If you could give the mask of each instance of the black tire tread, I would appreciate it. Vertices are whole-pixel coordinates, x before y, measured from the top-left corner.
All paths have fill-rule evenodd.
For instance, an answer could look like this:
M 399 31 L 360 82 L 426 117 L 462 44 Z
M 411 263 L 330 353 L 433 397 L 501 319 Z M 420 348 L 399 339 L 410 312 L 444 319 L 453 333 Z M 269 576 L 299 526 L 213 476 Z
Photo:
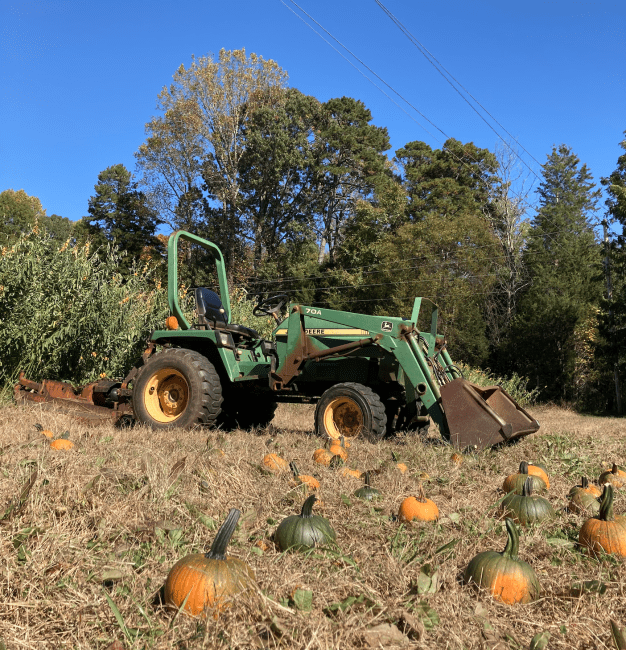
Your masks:
M 385 437 L 387 429 L 387 418 L 385 406 L 380 397 L 372 388 L 357 382 L 343 382 L 333 386 L 334 389 L 345 387 L 359 393 L 367 403 L 371 412 L 372 418 L 372 425 L 371 430 L 363 432 L 364 437 L 375 443 Z M 318 411 L 321 400 L 317 405 L 315 411 L 315 422 L 318 423 Z M 316 434 L 320 434 L 316 425 Z
M 223 400 L 220 378 L 214 366 L 208 359 L 198 352 L 184 348 L 166 348 L 149 359 L 143 367 L 134 383 L 137 385 L 143 373 L 150 368 L 150 359 L 161 358 L 165 355 L 178 357 L 180 361 L 193 368 L 202 383 L 201 391 L 202 399 L 198 409 L 192 418 L 192 422 L 185 426 L 190 427 L 195 424 L 208 425 L 214 425 L 221 412 L 221 407 Z M 174 423 L 167 426 L 181 426 Z

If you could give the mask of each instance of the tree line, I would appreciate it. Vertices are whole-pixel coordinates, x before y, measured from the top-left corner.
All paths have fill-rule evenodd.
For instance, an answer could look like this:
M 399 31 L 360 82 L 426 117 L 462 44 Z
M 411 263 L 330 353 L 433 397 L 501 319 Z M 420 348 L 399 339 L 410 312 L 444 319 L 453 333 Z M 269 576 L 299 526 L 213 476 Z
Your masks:
M 159 113 L 146 124 L 146 138 L 135 154 L 135 174 L 117 163 L 100 172 L 86 216 L 75 224 L 55 215 L 47 217 L 38 199 L 10 190 L 0 193 L 4 247 L 37 222 L 56 241 L 78 245 L 89 239 L 103 255 L 113 241 L 127 254 L 119 260 L 119 271 L 126 274 L 139 262 L 162 268 L 166 252 L 164 232 L 183 228 L 218 243 L 224 254 L 230 284 L 253 295 L 285 293 L 297 301 L 355 312 L 408 316 L 414 295 L 424 296 L 437 304 L 453 358 L 505 375 L 514 372 L 526 377 L 542 398 L 600 411 L 618 410 L 616 391 L 626 363 L 626 300 L 624 231 L 607 244 L 595 234 L 601 216 L 626 227 L 626 153 L 618 159 L 615 172 L 601 182 L 609 199 L 601 211 L 601 190 L 593 182 L 591 172 L 565 143 L 553 147 L 542 167 L 540 180 L 533 186 L 513 148 L 507 145 L 489 150 L 449 138 L 438 150 L 414 140 L 391 154 L 387 128 L 373 125 L 371 112 L 362 101 L 347 96 L 322 102 L 287 85 L 287 74 L 275 62 L 241 50 L 220 52 L 218 56 L 201 57 L 178 69 L 156 100 Z M 200 251 L 189 248 L 181 258 L 182 276 L 189 287 L 212 282 L 212 276 Z

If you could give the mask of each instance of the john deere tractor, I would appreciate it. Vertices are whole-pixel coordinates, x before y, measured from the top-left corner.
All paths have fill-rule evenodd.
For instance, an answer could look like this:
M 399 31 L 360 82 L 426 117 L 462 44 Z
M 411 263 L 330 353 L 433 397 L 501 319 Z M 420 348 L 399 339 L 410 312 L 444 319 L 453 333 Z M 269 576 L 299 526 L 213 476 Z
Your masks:
M 263 299 L 254 308 L 253 315 L 273 318 L 277 326 L 268 340 L 252 328 L 232 322 L 230 302 L 223 257 L 217 245 L 182 230 L 171 235 L 168 246 L 168 298 L 171 315 L 166 329 L 154 331 L 143 357 L 122 382 L 102 381 L 77 389 L 61 382 L 34 383 L 21 377 L 15 394 L 36 401 L 81 404 L 85 413 L 110 413 L 113 419 L 132 417 L 157 429 L 211 425 L 265 426 L 271 421 L 279 402 L 316 403 L 314 423 L 316 433 L 333 438 L 363 436 L 373 441 L 401 430 L 424 430 L 433 420 L 444 438 L 457 448 L 483 448 L 537 431 L 540 425 L 499 386 L 480 387 L 466 380 L 450 359 L 444 339 L 437 331 L 437 307 L 430 304 L 430 330 L 417 330 L 418 316 L 428 301 L 416 297 L 409 318 L 365 315 L 293 303 L 283 294 Z M 215 262 L 218 292 L 206 287 L 195 288 L 195 312 L 190 319 L 182 312 L 178 295 L 178 247 L 181 240 L 202 246 Z

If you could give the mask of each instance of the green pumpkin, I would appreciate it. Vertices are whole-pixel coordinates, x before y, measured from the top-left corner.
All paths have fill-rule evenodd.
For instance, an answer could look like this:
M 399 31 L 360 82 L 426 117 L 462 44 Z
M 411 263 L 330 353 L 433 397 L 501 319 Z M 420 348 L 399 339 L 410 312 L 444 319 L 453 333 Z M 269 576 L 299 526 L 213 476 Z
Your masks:
M 583 492 L 591 495 L 595 497 L 601 497 L 602 491 L 598 487 L 592 484 L 590 485 L 587 477 L 583 476 L 581 478 L 581 484 L 575 486 L 571 488 L 568 494 L 568 497 L 572 497 L 579 492 Z
M 600 502 L 598 498 L 591 494 L 582 490 L 577 490 L 571 497 L 568 508 L 571 512 L 578 513 L 583 513 L 592 516 L 597 516 L 600 512 Z
M 311 495 L 304 503 L 300 515 L 290 515 L 279 524 L 274 537 L 276 543 L 281 551 L 292 550 L 306 550 L 321 544 L 332 542 L 336 539 L 336 534 L 327 519 L 319 515 L 312 515 L 313 504 L 317 500 L 315 495 Z
M 364 478 L 365 485 L 355 491 L 354 495 L 358 498 L 371 501 L 380 498 L 381 494 L 379 490 L 371 486 L 370 476 L 370 472 L 366 470 Z
M 539 596 L 541 589 L 538 579 L 532 567 L 518 557 L 519 545 L 519 537 L 515 523 L 508 517 L 505 521 L 508 535 L 507 543 L 503 552 L 487 551 L 481 552 L 471 560 L 463 575 L 463 582 L 488 590 L 494 598 L 508 604 L 523 603 L 531 602 Z
M 509 493 L 504 499 L 501 506 L 504 513 L 523 526 L 527 526 L 533 524 L 538 523 L 547 518 L 554 516 L 554 511 L 550 503 L 544 498 L 533 494 L 533 477 L 528 475 L 522 489 L 522 494 Z

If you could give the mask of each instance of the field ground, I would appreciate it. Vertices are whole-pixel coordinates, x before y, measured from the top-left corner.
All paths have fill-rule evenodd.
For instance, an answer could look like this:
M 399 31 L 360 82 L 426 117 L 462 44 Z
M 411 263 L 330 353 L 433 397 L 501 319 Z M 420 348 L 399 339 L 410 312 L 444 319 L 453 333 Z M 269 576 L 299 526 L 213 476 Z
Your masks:
M 451 448 L 412 437 L 373 444 L 357 440 L 349 450 L 349 467 L 376 470 L 396 452 L 410 469 L 403 476 L 392 463 L 374 478 L 384 497 L 373 506 L 352 496 L 361 481 L 313 464 L 311 455 L 321 441 L 312 435 L 312 407 L 281 406 L 271 427 L 255 432 L 205 430 L 157 432 L 141 427 L 119 430 L 108 424 L 89 428 L 64 415 L 33 406 L 0 408 L 0 516 L 38 470 L 23 507 L 0 521 L 0 637 L 8 648 L 289 648 L 304 649 L 396 647 L 431 648 L 527 648 L 534 634 L 549 632 L 549 648 L 612 648 L 610 619 L 626 626 L 626 576 L 623 561 L 590 559 L 575 544 L 583 517 L 564 512 L 568 490 L 584 475 L 594 479 L 612 462 L 625 463 L 624 420 L 584 416 L 554 408 L 529 409 L 542 425 L 540 432 L 504 449 L 465 456 L 460 467 L 451 462 Z M 459 577 L 471 558 L 483 549 L 503 550 L 506 534 L 497 510 L 502 482 L 525 459 L 545 462 L 552 482 L 548 497 L 559 513 L 554 521 L 520 533 L 520 556 L 535 568 L 544 591 L 541 598 L 530 605 L 506 606 L 460 583 Z M 186 553 L 209 549 L 215 530 L 232 506 L 243 512 L 229 552 L 252 565 L 259 590 L 240 597 L 218 617 L 197 621 L 164 608 L 157 597 L 171 566 Z M 258 469 L 262 457 L 271 450 L 296 461 L 302 473 L 319 475 L 323 505 L 315 509 L 329 518 L 337 533 L 338 549 L 318 549 L 308 554 L 280 553 L 270 540 L 279 520 L 300 510 L 304 497 L 287 476 L 266 475 Z M 394 518 L 403 497 L 415 493 L 423 471 L 431 477 L 423 484 L 427 495 L 437 503 L 442 517 L 437 524 L 401 525 Z M 66 430 L 76 446 L 72 451 L 54 451 L 34 423 L 59 434 Z M 623 494 L 617 494 L 616 513 L 626 510 Z

